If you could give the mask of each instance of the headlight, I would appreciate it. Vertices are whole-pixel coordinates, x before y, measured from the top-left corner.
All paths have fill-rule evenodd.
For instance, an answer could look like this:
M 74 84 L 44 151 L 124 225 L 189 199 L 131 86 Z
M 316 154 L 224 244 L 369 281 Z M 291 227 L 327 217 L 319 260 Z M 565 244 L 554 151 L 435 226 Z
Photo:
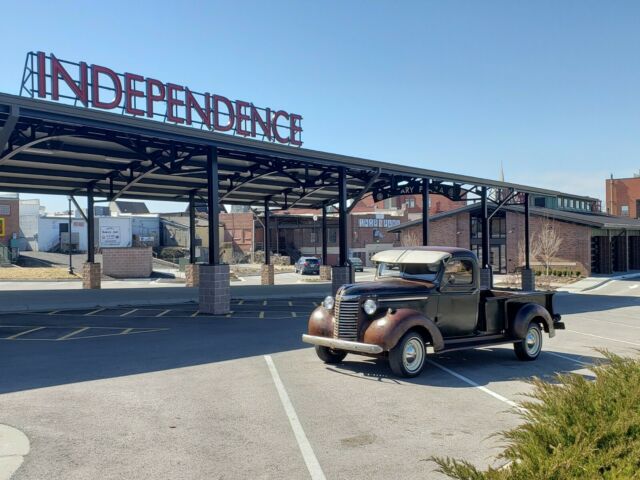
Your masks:
M 367 299 L 363 304 L 363 308 L 366 314 L 371 315 L 375 313 L 377 309 L 377 303 L 372 299 Z
M 334 306 L 334 297 L 330 296 L 327 296 L 323 301 L 323 307 L 328 310 L 332 310 Z

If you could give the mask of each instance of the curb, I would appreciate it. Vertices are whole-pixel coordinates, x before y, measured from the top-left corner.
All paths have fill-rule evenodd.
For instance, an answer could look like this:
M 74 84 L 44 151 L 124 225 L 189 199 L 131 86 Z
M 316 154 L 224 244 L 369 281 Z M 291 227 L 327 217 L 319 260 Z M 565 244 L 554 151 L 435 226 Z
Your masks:
M 569 290 L 564 290 L 563 293 L 580 293 L 590 291 L 601 287 L 612 281 L 623 280 L 640 277 L 640 273 L 631 273 L 633 274 L 628 274 L 612 277 L 603 278 L 602 281 L 590 286 L 586 287 L 582 289 L 573 291 Z
M 30 452 L 30 442 L 27 436 L 21 431 L 8 425 L 0 424 L 0 480 L 9 480 L 22 464 L 25 456 Z

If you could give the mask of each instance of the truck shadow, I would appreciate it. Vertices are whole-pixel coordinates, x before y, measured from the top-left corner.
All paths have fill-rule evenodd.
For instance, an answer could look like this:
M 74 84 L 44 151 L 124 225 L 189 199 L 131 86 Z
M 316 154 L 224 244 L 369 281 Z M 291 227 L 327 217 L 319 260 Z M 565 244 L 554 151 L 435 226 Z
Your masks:
M 555 383 L 558 374 L 578 374 L 588 379 L 593 379 L 595 375 L 585 370 L 591 364 L 597 365 L 606 362 L 602 357 L 579 355 L 563 352 L 556 356 L 553 350 L 543 351 L 535 362 L 522 362 L 517 360 L 511 347 L 506 347 L 474 349 L 437 355 L 431 355 L 427 358 L 438 365 L 427 363 L 421 376 L 413 378 L 399 378 L 394 375 L 385 359 L 347 357 L 344 362 L 336 366 L 327 366 L 327 369 L 335 373 L 369 381 L 448 388 L 475 388 L 471 384 L 438 367 L 444 367 L 480 386 L 503 382 L 520 381 L 525 382 L 537 377 Z
M 591 312 L 597 312 L 629 307 L 640 306 L 640 296 L 588 294 L 565 293 L 554 297 L 554 308 L 558 314 L 573 314 Z

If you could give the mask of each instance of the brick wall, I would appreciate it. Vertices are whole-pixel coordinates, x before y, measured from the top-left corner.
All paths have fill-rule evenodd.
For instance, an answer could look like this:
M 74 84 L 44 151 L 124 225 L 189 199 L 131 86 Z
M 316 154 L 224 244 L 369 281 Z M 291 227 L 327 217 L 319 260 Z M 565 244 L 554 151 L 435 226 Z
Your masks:
M 0 233 L 0 244 L 8 245 L 14 233 L 19 234 L 19 199 L 0 199 L 0 219 L 3 219 L 4 227 L 4 234 Z
M 103 266 L 103 273 L 108 276 L 115 278 L 142 278 L 150 277 L 152 270 L 152 247 L 136 247 L 134 248 L 106 248 L 102 249 Z
M 578 270 L 584 275 L 589 275 L 591 270 L 591 227 L 554 220 L 549 220 L 562 240 L 559 250 L 553 263 L 557 263 L 560 269 Z M 510 273 L 518 267 L 518 242 L 524 242 L 524 215 L 507 211 L 506 216 L 507 240 L 507 268 Z M 530 235 L 533 242 L 539 233 L 546 219 L 540 216 L 532 215 L 530 219 Z M 542 260 L 531 258 L 533 264 Z M 574 264 L 573 268 L 569 265 L 565 266 L 562 264 Z
M 221 213 L 219 216 L 220 221 L 224 226 L 224 242 L 230 243 L 235 251 L 239 251 L 247 255 L 251 254 L 251 249 L 253 245 L 253 237 L 254 233 L 253 224 L 253 214 L 249 212 L 244 212 L 240 213 Z
M 606 211 L 612 215 L 622 216 L 622 206 L 628 206 L 629 217 L 634 218 L 640 218 L 640 213 L 637 209 L 636 200 L 640 200 L 640 178 L 626 178 L 622 179 L 606 179 Z
M 429 245 L 450 246 L 465 248 L 470 248 L 470 225 L 469 214 L 466 212 L 455 215 L 430 221 L 429 226 L 430 230 L 429 235 Z M 401 244 L 409 246 L 418 245 L 422 245 L 422 226 L 418 224 L 403 230 L 401 234 Z

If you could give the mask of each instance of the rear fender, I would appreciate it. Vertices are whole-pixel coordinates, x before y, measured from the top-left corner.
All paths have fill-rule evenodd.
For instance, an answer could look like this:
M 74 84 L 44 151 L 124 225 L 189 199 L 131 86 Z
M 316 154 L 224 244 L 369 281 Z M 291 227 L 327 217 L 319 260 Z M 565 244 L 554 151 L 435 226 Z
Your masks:
M 555 330 L 552 318 L 546 308 L 537 304 L 530 303 L 523 306 L 518 310 L 511 324 L 510 331 L 513 337 L 517 339 L 524 339 L 530 323 L 533 319 L 539 319 L 544 331 L 548 333 L 550 338 L 555 337 Z
M 404 308 L 393 311 L 389 310 L 385 315 L 371 322 L 364 332 L 363 342 L 369 344 L 375 344 L 381 346 L 384 351 L 388 351 L 395 347 L 403 335 L 411 329 L 416 329 L 428 335 L 435 352 L 444 349 L 444 341 L 441 332 L 435 323 L 430 319 L 426 317 L 416 310 Z

